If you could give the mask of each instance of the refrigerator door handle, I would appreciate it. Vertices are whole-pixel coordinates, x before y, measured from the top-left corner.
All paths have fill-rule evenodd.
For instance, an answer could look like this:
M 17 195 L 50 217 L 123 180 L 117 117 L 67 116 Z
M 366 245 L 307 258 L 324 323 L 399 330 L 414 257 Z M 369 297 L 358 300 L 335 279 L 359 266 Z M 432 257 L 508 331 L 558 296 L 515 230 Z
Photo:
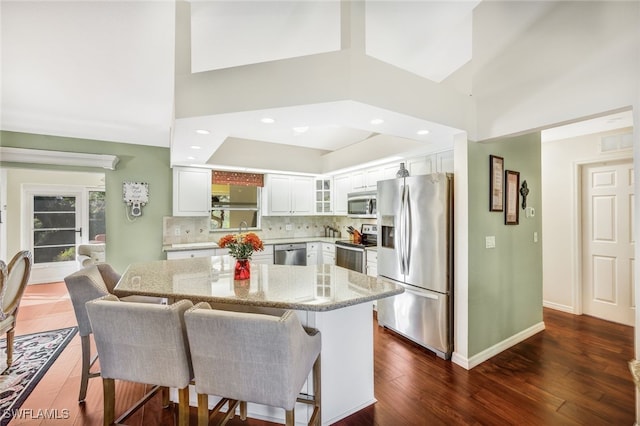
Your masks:
M 405 230 L 406 224 L 406 186 L 402 184 L 401 200 L 400 211 L 399 226 L 399 230 L 398 234 L 399 242 L 398 247 L 399 247 L 401 274 L 404 275 L 407 273 L 406 268 L 405 242 L 406 240 Z
M 435 300 L 439 299 L 438 295 L 433 294 L 415 289 L 409 288 L 408 286 L 404 285 L 400 284 L 405 290 L 405 292 L 427 298 Z
M 412 226 L 411 207 L 411 198 L 410 189 L 409 185 L 405 185 L 405 211 L 404 216 L 405 216 L 404 243 L 405 272 L 408 276 L 409 272 L 411 257 Z

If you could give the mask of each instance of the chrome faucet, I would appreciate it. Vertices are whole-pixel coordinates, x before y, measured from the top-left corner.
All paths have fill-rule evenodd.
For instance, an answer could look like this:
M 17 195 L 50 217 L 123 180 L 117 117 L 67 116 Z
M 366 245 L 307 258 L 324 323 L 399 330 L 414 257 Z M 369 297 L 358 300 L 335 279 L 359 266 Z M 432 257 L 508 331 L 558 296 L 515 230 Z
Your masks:
M 248 223 L 244 220 L 240 222 L 238 230 L 238 233 L 242 234 L 243 224 L 244 224 L 245 231 L 246 230 L 248 230 Z

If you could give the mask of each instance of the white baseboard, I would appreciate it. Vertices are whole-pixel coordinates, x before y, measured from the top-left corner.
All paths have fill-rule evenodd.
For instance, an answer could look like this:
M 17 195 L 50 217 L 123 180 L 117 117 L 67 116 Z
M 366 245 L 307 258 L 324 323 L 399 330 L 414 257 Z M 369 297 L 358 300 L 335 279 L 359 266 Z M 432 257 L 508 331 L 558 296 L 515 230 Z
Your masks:
M 501 352 L 521 342 L 545 329 L 544 322 L 540 322 L 504 340 L 469 358 L 464 357 L 454 351 L 452 358 L 452 362 L 468 370 L 469 370 L 489 359 Z
M 574 307 L 566 305 L 555 303 L 553 302 L 543 301 L 543 307 L 544 307 L 564 312 L 574 314 L 576 314 L 575 309 Z

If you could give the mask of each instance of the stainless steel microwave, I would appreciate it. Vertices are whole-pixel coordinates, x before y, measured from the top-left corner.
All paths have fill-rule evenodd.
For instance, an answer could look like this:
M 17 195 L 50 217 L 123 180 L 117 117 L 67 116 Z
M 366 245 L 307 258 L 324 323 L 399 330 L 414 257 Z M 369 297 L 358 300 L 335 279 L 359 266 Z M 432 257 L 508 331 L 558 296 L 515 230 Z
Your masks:
M 364 191 L 360 192 L 348 193 L 347 198 L 347 208 L 348 216 L 359 218 L 375 218 L 377 213 L 376 208 L 376 191 Z

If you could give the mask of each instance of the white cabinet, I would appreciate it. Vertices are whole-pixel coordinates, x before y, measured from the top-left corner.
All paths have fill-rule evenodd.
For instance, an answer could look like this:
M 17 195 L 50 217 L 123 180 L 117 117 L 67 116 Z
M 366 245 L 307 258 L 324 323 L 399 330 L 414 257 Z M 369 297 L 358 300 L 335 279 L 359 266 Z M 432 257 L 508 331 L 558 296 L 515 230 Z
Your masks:
M 377 189 L 377 181 L 382 180 L 383 174 L 383 170 L 379 167 L 365 170 L 365 190 L 369 191 Z
M 435 169 L 431 156 L 421 157 L 409 159 L 407 162 L 406 167 L 408 169 L 410 176 L 424 175 L 434 173 Z
M 411 175 L 421 175 L 442 172 L 448 172 L 453 173 L 453 150 L 449 150 L 422 157 L 412 158 L 406 161 L 406 165 Z
M 314 197 L 315 213 L 320 215 L 325 214 L 329 214 L 333 212 L 332 205 L 332 179 L 328 178 L 317 178 L 315 181 L 315 190 Z
M 451 151 L 447 151 L 441 152 L 436 154 L 436 167 L 439 172 L 443 172 L 454 173 L 454 150 L 449 150 Z
M 327 264 L 335 264 L 335 244 L 331 243 L 321 243 L 321 261 L 318 263 Z
M 366 249 L 366 274 L 370 276 L 377 277 L 377 251 L 373 249 Z
M 333 211 L 335 215 L 347 215 L 347 195 L 351 190 L 350 175 L 348 174 L 341 175 L 335 176 L 333 181 L 334 183 L 333 201 L 334 207 Z
M 367 191 L 371 190 L 375 190 L 377 187 L 377 181 L 382 179 L 382 167 L 376 167 L 374 168 L 370 168 L 359 171 L 353 172 L 351 175 L 351 192 Z
M 384 180 L 395 179 L 396 177 L 397 171 L 399 170 L 399 166 L 400 162 L 396 163 L 395 163 L 384 165 L 381 170 L 382 170 L 382 176 L 380 180 Z
M 216 249 L 195 249 L 193 250 L 171 251 L 167 251 L 166 255 L 168 260 L 175 259 L 180 259 L 200 257 L 208 257 L 216 255 Z
M 306 264 L 309 265 L 317 265 L 318 263 L 318 259 L 319 247 L 320 243 L 316 242 L 306 243 L 306 253 L 307 257 Z
M 350 183 L 351 187 L 349 192 L 355 192 L 362 191 L 366 190 L 366 177 L 365 172 L 366 171 L 362 170 L 351 173 L 350 179 Z
M 207 169 L 180 167 L 173 167 L 173 216 L 209 216 L 211 203 L 211 171 Z
M 254 251 L 251 259 L 251 263 L 272 265 L 274 262 L 273 245 L 264 245 L 263 251 Z
M 310 242 L 306 244 L 307 258 L 307 265 L 326 264 L 335 264 L 335 245 L 332 243 L 314 242 Z
M 312 177 L 302 176 L 278 175 L 267 175 L 267 215 L 276 216 L 301 215 L 309 215 L 313 214 L 314 180 Z

